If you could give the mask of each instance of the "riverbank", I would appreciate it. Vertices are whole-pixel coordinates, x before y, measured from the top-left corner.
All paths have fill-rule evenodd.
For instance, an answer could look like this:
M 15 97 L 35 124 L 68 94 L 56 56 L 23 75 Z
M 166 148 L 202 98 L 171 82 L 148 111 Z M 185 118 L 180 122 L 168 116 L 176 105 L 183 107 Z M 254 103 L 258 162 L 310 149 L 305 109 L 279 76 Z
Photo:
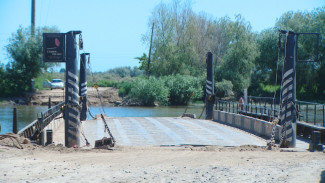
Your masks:
M 59 103 L 65 100 L 65 90 L 58 89 L 55 89 L 51 90 L 44 90 L 26 93 L 24 97 L 8 98 L 3 98 L 0 100 L 2 104 L 7 104 L 30 105 L 40 105 L 47 106 L 49 101 L 49 96 L 51 97 L 51 101 L 52 105 L 58 104 Z M 118 94 L 118 89 L 111 87 L 99 87 L 98 89 L 100 97 L 101 95 L 101 100 L 99 97 L 97 91 L 94 87 L 88 87 L 88 91 L 87 92 L 90 105 L 100 105 L 101 103 L 104 105 L 113 105 L 120 104 L 122 103 L 122 99 Z
M 201 147 L 185 146 L 187 147 L 117 147 L 113 150 L 83 149 L 74 149 L 51 145 L 46 147 L 30 144 L 23 144 L 24 149 L 0 145 L 0 182 L 296 182 L 320 182 L 325 181 L 325 153 L 319 152 L 283 152 L 279 149 L 270 151 L 262 147 L 252 146 L 230 147 L 219 147 L 215 146 Z

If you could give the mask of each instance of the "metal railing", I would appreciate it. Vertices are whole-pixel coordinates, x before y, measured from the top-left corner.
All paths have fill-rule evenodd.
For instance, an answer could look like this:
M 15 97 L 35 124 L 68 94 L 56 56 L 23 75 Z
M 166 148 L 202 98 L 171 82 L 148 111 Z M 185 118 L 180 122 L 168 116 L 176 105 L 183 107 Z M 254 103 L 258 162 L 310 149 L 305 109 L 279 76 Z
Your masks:
M 41 113 L 41 117 L 31 123 L 19 131 L 18 133 L 20 136 L 24 136 L 26 138 L 31 138 L 32 140 L 36 140 L 41 132 L 46 126 L 50 124 L 52 120 L 62 113 L 61 109 L 65 102 L 62 102 L 45 111 Z
M 216 109 L 218 110 L 235 113 L 239 113 L 247 115 L 254 117 L 260 117 L 264 119 L 271 120 L 275 119 L 273 118 L 278 116 L 280 111 L 279 100 L 276 98 L 273 104 L 273 97 L 259 97 L 249 96 L 247 104 L 242 105 L 235 101 L 216 100 Z M 308 123 L 316 126 L 320 126 L 325 127 L 325 104 L 301 101 L 296 101 L 297 119 L 299 121 Z
M 299 121 L 303 121 L 307 123 L 311 123 L 315 125 L 316 126 L 321 126 L 325 127 L 325 104 L 315 103 L 312 102 L 296 101 L 296 109 L 298 110 L 299 116 L 297 116 L 297 120 Z
M 240 104 L 237 102 L 221 100 L 217 100 L 216 103 L 216 109 L 218 110 L 240 114 L 242 114 L 262 119 L 269 121 L 271 121 L 275 118 L 277 118 L 279 113 L 279 109 L 273 108 L 273 105 L 270 105 L 265 103 L 264 105 L 258 104 L 254 104 L 250 103 L 246 104 Z
M 257 105 L 261 107 L 264 106 L 264 107 L 269 106 L 271 108 L 279 109 L 281 107 L 277 104 L 279 103 L 279 99 L 277 98 L 273 99 L 273 97 L 260 97 L 252 96 L 248 96 L 248 104 L 255 105 Z

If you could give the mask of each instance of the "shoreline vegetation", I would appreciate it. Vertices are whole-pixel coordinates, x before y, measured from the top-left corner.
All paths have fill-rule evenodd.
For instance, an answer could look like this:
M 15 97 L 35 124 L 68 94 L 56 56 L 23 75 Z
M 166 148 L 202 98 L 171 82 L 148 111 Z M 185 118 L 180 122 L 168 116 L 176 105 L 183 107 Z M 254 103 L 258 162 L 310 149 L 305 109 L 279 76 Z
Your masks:
M 243 95 L 244 89 L 248 89 L 248 94 L 254 96 L 273 97 L 275 91 L 279 99 L 282 77 L 282 68 L 284 57 L 285 35 L 279 38 L 279 30 L 288 30 L 298 33 L 320 33 L 318 62 L 296 63 L 296 99 L 302 101 L 325 101 L 325 55 L 325 25 L 322 20 L 325 15 L 325 6 L 317 8 L 311 11 L 288 11 L 279 17 L 274 26 L 257 33 L 253 31 L 249 21 L 239 14 L 233 19 L 226 17 L 212 17 L 203 12 L 198 14 L 192 10 L 192 4 L 187 1 L 173 1 L 169 3 L 160 2 L 154 9 L 148 20 L 148 31 L 142 35 L 143 43 L 149 46 L 151 37 L 152 23 L 155 25 L 153 38 L 149 73 L 150 77 L 144 76 L 147 70 L 148 56 L 144 53 L 134 59 L 139 63 L 139 67 L 119 67 L 103 72 L 93 72 L 87 68 L 88 87 L 92 87 L 96 84 L 100 87 L 110 87 L 117 91 L 119 99 L 114 101 L 109 98 L 108 93 L 102 93 L 106 103 L 118 103 L 132 105 L 150 106 L 161 105 L 186 105 L 193 93 L 193 100 L 203 100 L 205 91 L 206 69 L 206 56 L 208 50 L 213 53 L 215 89 L 217 99 L 226 97 L 236 99 Z M 65 68 L 56 73 L 53 68 L 58 65 L 43 62 L 42 49 L 42 33 L 47 32 L 60 32 L 57 27 L 38 27 L 35 36 L 31 36 L 31 29 L 19 27 L 16 33 L 12 34 L 5 49 L 10 60 L 6 65 L 0 62 L 0 97 L 11 99 L 18 103 L 30 103 L 44 106 L 45 98 L 37 99 L 37 92 L 46 92 L 43 87 L 44 79 L 65 79 Z M 314 60 L 316 56 L 316 41 L 314 37 L 305 35 L 299 38 L 299 48 L 297 53 L 299 60 Z M 32 89 L 32 80 L 35 80 L 36 96 L 29 93 Z M 38 100 L 33 103 L 33 97 Z

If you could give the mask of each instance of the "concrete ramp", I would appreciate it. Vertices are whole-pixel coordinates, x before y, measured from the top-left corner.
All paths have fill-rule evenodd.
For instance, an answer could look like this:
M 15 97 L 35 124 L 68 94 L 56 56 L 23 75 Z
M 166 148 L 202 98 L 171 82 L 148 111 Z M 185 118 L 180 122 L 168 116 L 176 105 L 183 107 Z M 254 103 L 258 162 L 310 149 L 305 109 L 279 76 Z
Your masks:
M 124 146 L 156 146 L 201 145 L 235 146 L 246 145 L 250 145 L 265 146 L 266 144 L 265 140 L 235 128 L 208 120 L 204 120 L 188 118 L 170 117 L 107 117 L 105 118 L 112 133 L 117 142 L 117 145 Z M 99 120 L 91 120 L 83 122 L 83 129 L 86 136 L 92 146 L 94 146 L 94 142 L 104 137 L 108 137 L 108 134 L 105 130 L 102 120 L 98 119 Z

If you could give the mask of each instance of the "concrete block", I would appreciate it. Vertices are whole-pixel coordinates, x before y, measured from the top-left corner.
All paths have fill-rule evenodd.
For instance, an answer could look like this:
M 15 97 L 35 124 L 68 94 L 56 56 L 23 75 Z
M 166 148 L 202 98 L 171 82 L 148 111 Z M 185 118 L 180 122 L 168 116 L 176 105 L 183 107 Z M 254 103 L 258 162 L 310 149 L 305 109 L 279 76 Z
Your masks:
M 255 130 L 254 126 L 255 124 L 255 119 L 251 118 L 250 123 L 250 131 L 254 133 L 256 133 Z
M 239 115 L 236 117 L 236 118 L 234 126 L 239 127 L 241 127 L 241 123 L 243 116 Z
M 213 121 L 218 121 L 218 111 L 214 110 L 213 113 Z
M 253 120 L 255 120 L 254 125 L 254 127 L 255 133 L 260 134 L 262 134 L 262 122 L 261 124 L 260 120 L 256 119 Z
M 245 116 L 244 122 L 242 128 L 246 130 L 249 130 L 250 126 L 250 118 L 246 117 Z
M 234 113 L 227 113 L 227 122 L 226 123 L 231 125 L 233 120 Z
M 225 113 L 221 111 L 220 112 L 220 122 L 225 123 Z
M 222 122 L 227 123 L 228 117 L 228 113 L 224 113 L 224 121 Z
M 233 125 L 235 124 L 237 114 L 233 114 L 232 116 L 232 120 L 230 124 Z
M 266 132 L 266 125 L 265 121 L 259 120 L 257 120 L 261 122 L 262 126 L 262 130 L 261 135 L 267 136 L 265 135 L 267 135 Z
M 272 125 L 271 123 L 265 122 L 266 129 L 265 127 L 266 131 L 266 132 L 265 136 L 270 137 L 271 137 L 272 131 L 273 126 Z
M 245 119 L 248 117 L 244 116 L 243 116 L 241 120 L 240 126 L 238 127 L 243 128 L 244 128 Z

